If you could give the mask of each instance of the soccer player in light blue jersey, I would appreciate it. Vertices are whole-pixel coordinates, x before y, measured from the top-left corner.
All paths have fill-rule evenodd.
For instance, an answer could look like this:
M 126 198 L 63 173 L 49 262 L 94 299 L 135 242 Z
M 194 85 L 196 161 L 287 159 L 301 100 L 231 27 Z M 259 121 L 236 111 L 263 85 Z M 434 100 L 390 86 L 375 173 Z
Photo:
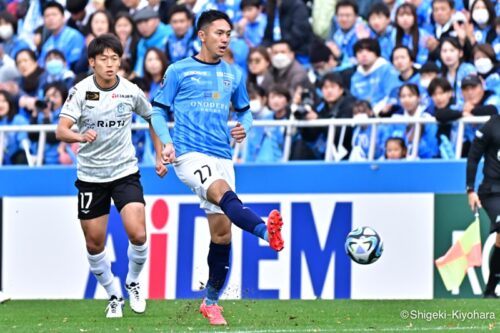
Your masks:
M 152 102 L 153 107 L 152 124 L 164 146 L 162 156 L 165 163 L 172 163 L 178 177 L 199 196 L 202 208 L 206 210 L 211 238 L 211 242 L 208 256 L 209 276 L 207 287 L 207 295 L 200 307 L 200 311 L 212 325 L 227 325 L 222 315 L 222 308 L 218 304 L 219 293 L 225 282 L 229 266 L 231 234 L 231 223 L 269 242 L 273 250 L 280 251 L 284 248 L 281 233 L 282 221 L 280 213 L 275 209 L 270 213 L 267 225 L 252 211 L 244 206 L 235 193 L 235 180 L 233 163 L 231 159 L 230 138 L 240 142 L 245 138 L 252 122 L 249 100 L 242 74 L 237 68 L 221 60 L 229 46 L 232 23 L 225 13 L 213 9 L 202 13 L 197 24 L 198 36 L 202 43 L 201 52 L 195 56 L 181 60 L 171 65 L 167 70 L 161 87 Z M 239 124 L 229 130 L 228 125 L 230 102 L 236 112 Z M 174 137 L 170 136 L 167 124 L 167 112 L 173 112 L 175 120 Z

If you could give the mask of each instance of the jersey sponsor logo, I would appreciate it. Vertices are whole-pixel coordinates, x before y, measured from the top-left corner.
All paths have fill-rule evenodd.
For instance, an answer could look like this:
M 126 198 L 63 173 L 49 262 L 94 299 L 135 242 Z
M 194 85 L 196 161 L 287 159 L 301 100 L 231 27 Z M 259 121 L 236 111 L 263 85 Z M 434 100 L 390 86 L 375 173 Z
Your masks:
M 117 128 L 125 126 L 125 120 L 114 120 L 104 121 L 100 120 L 98 121 L 97 122 L 97 127 L 102 127 L 106 128 L 117 127 Z
M 121 98 L 133 98 L 133 95 L 129 94 L 122 94 L 114 93 L 111 95 L 112 99 Z
M 228 105 L 224 103 L 213 102 L 199 101 L 192 101 L 190 104 L 191 107 L 197 108 L 201 110 L 202 111 L 221 110 L 225 110 L 229 108 L 229 105 Z
M 212 93 L 212 99 L 217 100 L 221 98 L 219 97 L 221 97 L 219 92 L 217 91 L 216 91 Z
M 216 76 L 219 77 L 223 77 L 233 80 L 235 79 L 235 77 L 232 73 L 222 72 L 218 71 L 217 73 L 216 71 Z
M 209 73 L 204 71 L 188 71 L 183 74 L 184 78 L 185 77 L 196 75 L 207 76 L 209 76 Z
M 199 84 L 200 84 L 200 82 L 201 78 L 197 77 L 199 78 L 193 77 L 191 77 L 191 81 L 193 81 Z
M 85 96 L 85 100 L 91 100 L 98 101 L 100 96 L 100 94 L 99 92 L 87 91 Z

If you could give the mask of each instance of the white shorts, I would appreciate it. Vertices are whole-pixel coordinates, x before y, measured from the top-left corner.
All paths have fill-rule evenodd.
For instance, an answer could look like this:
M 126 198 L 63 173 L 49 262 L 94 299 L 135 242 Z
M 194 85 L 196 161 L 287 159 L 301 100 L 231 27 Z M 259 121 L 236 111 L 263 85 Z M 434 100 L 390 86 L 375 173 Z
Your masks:
M 213 182 L 220 179 L 225 180 L 233 191 L 235 191 L 235 177 L 234 168 L 232 160 L 210 156 L 196 152 L 191 152 L 176 158 L 173 164 L 176 174 L 180 180 L 190 188 L 193 192 L 197 194 L 200 199 L 200 208 L 204 209 L 207 214 L 224 214 L 220 207 L 212 203 L 207 200 L 207 193 L 208 189 Z

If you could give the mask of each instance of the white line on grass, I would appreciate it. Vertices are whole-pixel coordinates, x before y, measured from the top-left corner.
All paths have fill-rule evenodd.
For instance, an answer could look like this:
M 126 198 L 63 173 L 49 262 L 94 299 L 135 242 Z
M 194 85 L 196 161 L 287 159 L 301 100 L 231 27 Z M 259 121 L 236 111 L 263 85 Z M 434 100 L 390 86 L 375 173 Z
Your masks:
M 482 330 L 486 330 L 490 329 L 486 326 L 453 327 L 442 327 L 426 327 L 418 328 L 416 327 L 392 328 L 335 328 L 307 329 L 270 329 L 248 330 L 240 330 L 218 331 L 197 331 L 200 333 L 228 332 L 235 333 L 298 333 L 301 332 L 308 333 L 335 332 L 388 332 L 405 331 L 409 332 L 428 331 L 468 331 L 480 329 Z

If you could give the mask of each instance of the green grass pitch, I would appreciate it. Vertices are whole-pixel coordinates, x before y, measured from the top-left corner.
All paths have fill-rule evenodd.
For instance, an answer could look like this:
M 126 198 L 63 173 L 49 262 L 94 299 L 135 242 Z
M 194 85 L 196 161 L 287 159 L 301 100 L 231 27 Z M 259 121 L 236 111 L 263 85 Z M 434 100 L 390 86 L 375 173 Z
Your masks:
M 120 319 L 106 319 L 104 311 L 107 304 L 105 300 L 15 300 L 0 305 L 0 332 L 168 332 L 256 332 L 261 333 L 274 332 L 278 333 L 311 332 L 476 332 L 499 331 L 500 302 L 496 300 L 468 299 L 441 300 L 403 301 L 313 300 L 309 301 L 301 300 L 284 301 L 268 300 L 232 300 L 220 301 L 225 310 L 224 314 L 229 325 L 225 327 L 210 327 L 205 319 L 198 312 L 199 300 L 159 301 L 148 301 L 148 308 L 145 314 L 140 315 L 132 313 L 127 303 L 124 312 L 124 317 Z

